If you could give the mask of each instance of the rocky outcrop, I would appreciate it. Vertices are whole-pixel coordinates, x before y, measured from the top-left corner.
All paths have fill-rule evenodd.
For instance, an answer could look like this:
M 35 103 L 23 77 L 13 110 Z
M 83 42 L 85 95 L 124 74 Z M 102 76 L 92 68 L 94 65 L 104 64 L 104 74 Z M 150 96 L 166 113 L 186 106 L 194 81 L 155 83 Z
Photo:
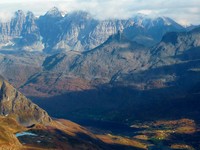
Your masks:
M 19 92 L 11 85 L 1 77 L 0 80 L 0 114 L 4 116 L 10 116 L 14 118 L 21 124 L 25 126 L 29 126 L 35 124 L 41 123 L 42 124 L 48 124 L 50 121 L 51 123 L 51 119 L 48 115 L 47 112 L 43 110 L 38 106 L 33 103 L 29 100 L 22 94 Z
M 8 22 L 4 23 L 0 23 L 0 33 L 1 37 L 0 44 L 1 49 L 6 50 L 13 50 L 15 51 L 21 49 L 19 50 L 38 51 L 44 49 L 43 43 L 41 41 L 40 31 L 36 23 L 36 18 L 32 12 L 27 12 L 27 14 L 25 14 L 22 10 L 18 10 L 15 14 L 13 18 Z

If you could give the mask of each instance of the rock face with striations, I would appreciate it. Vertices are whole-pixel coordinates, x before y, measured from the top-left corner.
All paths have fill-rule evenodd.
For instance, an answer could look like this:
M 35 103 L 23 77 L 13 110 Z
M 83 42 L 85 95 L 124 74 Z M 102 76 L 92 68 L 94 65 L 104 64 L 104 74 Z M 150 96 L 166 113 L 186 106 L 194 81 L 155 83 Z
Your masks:
M 6 50 L 26 50 L 31 51 L 35 50 L 39 51 L 43 49 L 44 49 L 43 43 L 41 41 L 40 31 L 36 23 L 36 18 L 32 12 L 27 12 L 27 14 L 25 14 L 22 10 L 18 10 L 15 14 L 13 18 L 9 21 L 0 23 L 0 34 L 1 36 L 0 41 L 0 45 L 1 49 Z
M 51 46 L 46 51 L 67 50 L 72 50 L 85 51 L 90 50 L 104 43 L 110 36 L 115 34 L 119 31 L 122 31 L 125 36 L 130 40 L 133 41 L 150 46 L 160 41 L 162 37 L 166 32 L 173 31 L 180 31 L 185 29 L 170 18 L 163 17 L 155 18 L 154 19 L 147 16 L 137 15 L 134 17 L 127 19 L 119 19 L 99 20 L 92 17 L 89 13 L 81 11 L 71 13 L 67 14 L 63 17 L 61 15 L 57 16 L 59 9 L 55 9 L 57 13 L 51 13 L 51 19 L 53 14 L 56 14 L 54 18 L 50 20 L 55 20 L 52 25 L 46 24 L 46 30 L 45 34 L 49 33 L 49 29 L 53 27 L 55 32 L 54 36 L 47 36 L 48 40 L 53 40 Z M 47 19 L 48 13 L 40 18 L 39 21 L 39 25 L 42 29 L 43 25 L 40 24 L 40 22 L 49 22 L 49 16 Z M 44 35 L 44 40 L 46 37 Z
M 26 18 L 24 13 L 22 12 L 24 11 L 18 10 L 19 11 L 15 12 L 14 16 L 10 21 L 5 23 L 5 22 L 0 24 L 0 31 L 2 32 L 0 32 L 2 39 L 1 37 L 1 42 L 5 43 L 10 42 L 11 42 L 12 38 L 16 38 L 20 36 L 21 36 L 22 30 L 23 30 L 23 26 L 25 22 Z
M 17 120 L 19 123 L 25 126 L 30 126 L 39 123 L 44 124 L 48 124 L 50 121 L 51 123 L 51 118 L 49 116 L 46 111 L 42 110 L 40 107 L 33 103 L 22 94 L 19 92 L 11 85 L 1 77 L 0 78 L 0 114 L 4 116 L 10 116 Z

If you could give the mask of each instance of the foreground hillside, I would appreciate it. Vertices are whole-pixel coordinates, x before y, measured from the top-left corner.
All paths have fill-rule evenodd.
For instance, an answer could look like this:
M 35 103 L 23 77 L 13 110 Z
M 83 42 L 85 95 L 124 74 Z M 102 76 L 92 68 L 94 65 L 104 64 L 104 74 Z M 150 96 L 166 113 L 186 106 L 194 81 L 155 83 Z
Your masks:
M 198 140 L 191 144 L 187 145 L 187 141 L 183 141 L 179 136 L 188 136 L 194 134 L 198 137 L 199 131 L 198 125 L 194 121 L 186 119 L 172 121 L 148 122 L 140 124 L 139 123 L 132 125 L 133 130 L 127 136 L 106 131 L 93 129 L 89 129 L 67 120 L 61 119 L 51 119 L 46 112 L 34 104 L 19 92 L 1 77 L 1 94 L 0 92 L 1 99 L 0 103 L 1 107 L 0 124 L 0 149 L 11 150 L 45 150 L 49 149 L 56 150 L 93 150 L 143 150 L 160 147 L 160 143 L 165 140 L 167 140 L 167 144 L 162 145 L 162 147 L 168 147 L 174 149 L 177 147 L 196 148 Z M 184 142 L 181 145 L 178 141 Z M 159 143 L 155 141 L 159 139 Z M 169 136 L 173 135 L 173 137 Z
M 54 120 L 51 119 L 46 112 L 36 105 L 29 100 L 5 80 L 1 76 L 0 81 L 1 84 L 0 89 L 1 93 L 0 94 L 0 114 L 1 112 L 0 119 L 0 149 L 26 150 L 44 149 L 56 149 L 61 150 L 61 149 L 81 150 L 85 149 L 98 150 L 115 149 L 115 147 L 122 147 L 122 149 L 126 149 L 127 146 L 132 149 L 137 148 L 144 148 L 147 146 L 143 145 L 139 146 L 135 145 L 131 145 L 119 142 L 108 143 L 104 142 L 94 134 L 85 128 L 81 126 L 70 121 L 60 119 Z M 135 140 L 129 140 L 130 142 L 134 144 Z M 126 138 L 121 137 L 122 139 L 127 140 Z

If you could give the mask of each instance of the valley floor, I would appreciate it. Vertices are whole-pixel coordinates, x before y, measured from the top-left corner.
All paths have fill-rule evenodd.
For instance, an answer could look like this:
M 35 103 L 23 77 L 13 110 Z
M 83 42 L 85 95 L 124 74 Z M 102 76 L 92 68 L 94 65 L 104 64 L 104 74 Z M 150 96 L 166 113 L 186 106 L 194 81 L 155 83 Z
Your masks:
M 88 124 L 87 128 L 81 126 L 70 121 L 59 119 L 61 120 L 55 120 L 50 125 L 45 127 L 38 125 L 30 129 L 26 129 L 29 134 L 25 134 L 17 137 L 22 146 L 20 146 L 20 149 L 27 150 L 39 149 L 66 150 L 80 150 L 84 149 L 97 150 L 200 150 L 200 130 L 199 125 L 192 120 L 188 119 L 172 120 L 165 121 L 143 122 L 133 124 L 131 127 L 133 130 L 129 130 L 129 136 L 124 134 L 120 134 L 120 128 L 118 133 L 112 131 L 107 129 L 103 131 L 103 128 L 99 129 L 92 127 Z M 112 128 L 115 128 L 114 123 Z

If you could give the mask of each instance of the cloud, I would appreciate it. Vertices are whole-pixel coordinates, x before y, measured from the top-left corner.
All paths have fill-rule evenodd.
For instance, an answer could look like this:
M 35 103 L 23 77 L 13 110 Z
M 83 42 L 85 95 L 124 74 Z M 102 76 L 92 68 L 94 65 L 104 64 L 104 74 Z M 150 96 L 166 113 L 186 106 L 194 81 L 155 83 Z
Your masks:
M 101 19 L 116 18 L 128 18 L 132 16 L 137 13 L 141 13 L 160 16 L 166 16 L 170 17 L 174 19 L 180 23 L 193 24 L 200 24 L 200 0 L 189 0 L 191 1 L 185 0 L 146 0 L 28 0 L 30 1 L 24 0 L 0 0 L 0 10 L 4 11 L 8 11 L 12 12 L 16 10 L 21 9 L 25 11 L 31 10 L 37 15 L 43 14 L 52 7 L 55 6 L 59 8 L 63 11 L 72 12 L 70 11 L 81 10 L 89 11 L 92 15 L 97 17 Z
M 142 10 L 137 11 L 137 13 L 142 14 L 148 15 L 157 14 L 158 12 L 152 10 L 146 9 Z
M 0 21 L 4 23 L 10 21 L 14 14 L 14 13 L 2 11 L 0 13 Z

